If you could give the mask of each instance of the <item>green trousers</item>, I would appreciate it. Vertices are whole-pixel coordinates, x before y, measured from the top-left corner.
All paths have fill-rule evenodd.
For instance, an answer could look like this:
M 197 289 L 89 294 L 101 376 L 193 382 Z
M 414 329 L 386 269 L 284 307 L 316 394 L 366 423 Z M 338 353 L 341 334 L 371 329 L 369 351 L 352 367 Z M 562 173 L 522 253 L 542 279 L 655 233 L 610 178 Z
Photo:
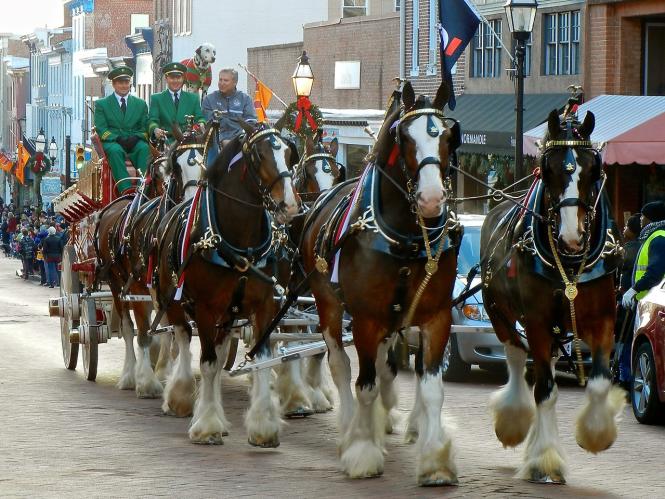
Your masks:
M 115 181 L 118 182 L 117 187 L 120 194 L 131 187 L 131 181 L 125 180 L 129 175 L 125 163 L 125 150 L 117 142 L 104 142 L 103 146 Z M 148 143 L 140 139 L 128 155 L 135 168 L 145 174 L 147 169 L 150 158 L 150 149 Z

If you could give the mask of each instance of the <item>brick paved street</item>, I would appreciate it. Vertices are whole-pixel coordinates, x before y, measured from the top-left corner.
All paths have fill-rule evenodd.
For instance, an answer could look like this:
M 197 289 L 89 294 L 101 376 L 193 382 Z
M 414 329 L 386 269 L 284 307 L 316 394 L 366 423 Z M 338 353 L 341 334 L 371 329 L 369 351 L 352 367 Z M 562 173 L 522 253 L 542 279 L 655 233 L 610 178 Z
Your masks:
M 382 478 L 359 481 L 348 480 L 337 470 L 335 440 L 335 412 L 287 422 L 280 447 L 269 451 L 248 446 L 241 416 L 247 406 L 246 380 L 227 379 L 224 386 L 225 411 L 233 426 L 222 447 L 192 446 L 185 435 L 189 420 L 162 416 L 159 400 L 138 400 L 132 392 L 117 390 L 114 386 L 120 373 L 124 344 L 117 338 L 100 347 L 99 375 L 96 384 L 84 381 L 81 370 L 74 372 L 63 369 L 58 320 L 47 316 L 47 298 L 56 291 L 18 280 L 13 273 L 19 261 L 0 258 L 0 381 L 0 497 L 338 497 L 664 497 L 665 428 L 638 425 L 627 407 L 615 446 L 596 457 L 578 448 L 573 437 L 574 414 L 581 402 L 583 393 L 570 379 L 562 381 L 558 409 L 563 445 L 568 453 L 571 470 L 567 486 L 538 486 L 513 478 L 523 449 L 503 450 L 493 434 L 486 408 L 487 397 L 499 382 L 478 370 L 468 383 L 447 383 L 443 418 L 454 425 L 461 485 L 452 488 L 424 489 L 415 486 L 415 448 L 403 443 L 403 423 L 397 434 L 388 436 L 385 472 Z M 400 416 L 405 419 L 411 406 L 414 376 L 410 371 L 399 374 Z

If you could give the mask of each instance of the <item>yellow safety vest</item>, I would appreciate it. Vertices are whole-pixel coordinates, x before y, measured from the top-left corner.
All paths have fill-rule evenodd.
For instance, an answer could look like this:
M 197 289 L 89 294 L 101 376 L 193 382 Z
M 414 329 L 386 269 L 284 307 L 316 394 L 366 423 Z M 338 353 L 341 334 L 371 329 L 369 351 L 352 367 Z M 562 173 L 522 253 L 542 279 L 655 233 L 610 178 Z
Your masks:
M 665 230 L 660 229 L 652 233 L 642 245 L 639 251 L 635 266 L 633 284 L 637 283 L 644 275 L 647 272 L 648 262 L 649 247 L 652 240 L 657 237 L 665 237 Z M 636 299 L 639 300 L 643 298 L 647 294 L 649 290 L 644 290 L 636 294 Z

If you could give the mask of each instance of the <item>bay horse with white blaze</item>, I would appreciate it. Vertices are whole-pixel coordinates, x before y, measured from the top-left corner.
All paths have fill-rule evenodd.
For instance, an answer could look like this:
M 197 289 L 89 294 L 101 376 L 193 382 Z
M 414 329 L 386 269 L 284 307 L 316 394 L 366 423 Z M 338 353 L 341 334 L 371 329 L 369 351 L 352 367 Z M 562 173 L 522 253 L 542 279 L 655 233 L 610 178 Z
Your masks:
M 416 366 L 418 398 L 409 429 L 418 435 L 417 481 L 421 485 L 440 485 L 456 483 L 457 474 L 451 451 L 451 441 L 440 422 L 443 397 L 441 363 L 451 324 L 451 297 L 456 271 L 456 250 L 459 225 L 447 208 L 444 180 L 450 157 L 459 143 L 459 125 L 450 126 L 442 111 L 448 99 L 448 86 L 442 83 L 433 102 L 423 96 L 416 98 L 411 83 L 405 83 L 401 97 L 402 107 L 389 111 L 372 153 L 376 161 L 368 165 L 359 181 L 332 190 L 318 201 L 307 218 L 301 249 L 306 272 L 311 272 L 310 282 L 320 318 L 320 326 L 329 350 L 328 360 L 341 403 L 339 421 L 341 437 L 339 452 L 343 471 L 350 477 L 359 478 L 381 475 L 384 463 L 383 434 L 392 430 L 392 421 L 377 422 L 382 410 L 389 415 L 397 400 L 393 384 L 396 373 L 396 363 L 390 354 L 394 333 L 402 326 L 420 326 L 421 344 Z M 350 362 L 342 345 L 342 315 L 345 307 L 352 316 L 353 336 L 359 362 L 355 403 L 350 387 L 351 375 Z M 427 273 L 431 279 L 424 289 L 422 285 Z M 379 394 L 383 408 L 376 404 Z
M 490 403 L 494 416 L 495 433 L 505 447 L 514 447 L 527 438 L 525 458 L 519 476 L 530 481 L 564 483 L 566 470 L 555 414 L 558 391 L 554 376 L 554 365 L 569 331 L 573 333 L 581 384 L 584 376 L 578 339 L 585 341 L 591 349 L 592 365 L 586 390 L 587 399 L 577 418 L 576 438 L 579 445 L 590 452 L 597 453 L 611 446 L 617 435 L 616 419 L 624 403 L 622 391 L 611 385 L 609 358 L 614 342 L 615 308 L 615 271 L 621 260 L 621 253 L 608 199 L 603 190 L 605 178 L 599 153 L 589 140 L 595 124 L 594 115 L 588 111 L 582 124 L 574 114 L 567 115 L 562 124 L 557 111 L 551 111 L 542 150 L 540 174 L 520 208 L 505 200 L 488 214 L 481 231 L 481 261 L 484 303 L 496 333 L 505 346 L 509 376 L 508 383 L 492 396 Z M 533 361 L 535 383 L 532 397 L 524 377 L 528 351 L 514 327 L 517 321 L 523 325 Z
M 231 141 L 207 170 L 205 184 L 200 187 L 193 201 L 182 203 L 169 213 L 159 229 L 158 268 L 154 289 L 158 301 L 174 328 L 179 354 L 167 387 L 170 396 L 164 403 L 170 407 L 185 406 L 191 401 L 193 387 L 191 365 L 189 316 L 196 322 L 201 346 L 201 378 L 189 433 L 190 440 L 195 443 L 222 444 L 222 436 L 229 433 L 222 403 L 222 370 L 227 354 L 231 327 L 238 318 L 249 318 L 256 340 L 275 314 L 272 277 L 272 219 L 285 224 L 297 213 L 299 201 L 291 183 L 290 150 L 276 130 L 260 125 L 257 129 L 240 120 L 246 135 Z M 278 447 L 281 424 L 279 409 L 271 394 L 269 371 L 263 370 L 253 375 L 250 407 L 245 418 L 250 444 L 263 447 Z M 258 358 L 271 357 L 270 348 L 263 348 Z
M 162 385 L 152 368 L 150 351 L 154 339 L 148 335 L 152 305 L 148 302 L 128 302 L 123 300 L 123 294 L 142 295 L 149 295 L 144 278 L 134 278 L 133 273 L 135 263 L 137 242 L 132 227 L 137 218 L 141 218 L 142 211 L 157 201 L 149 202 L 159 194 L 168 197 L 168 187 L 161 193 L 148 194 L 160 179 L 171 178 L 170 183 L 175 181 L 170 172 L 177 164 L 177 181 L 186 184 L 198 180 L 201 170 L 200 163 L 203 158 L 203 144 L 199 144 L 199 137 L 194 134 L 188 134 L 182 139 L 182 144 L 175 142 L 166 154 L 166 158 L 159 161 L 160 169 L 150 169 L 149 181 L 140 188 L 135 197 L 125 196 L 115 201 L 102 212 L 96 229 L 98 234 L 97 251 L 100 278 L 107 281 L 113 294 L 113 303 L 120 320 L 121 333 L 125 342 L 125 355 L 123 369 L 117 386 L 121 389 L 135 389 L 139 398 L 156 398 L 162 395 Z M 138 360 L 134 350 L 134 326 L 130 314 L 131 309 L 134 313 L 138 332 L 137 339 L 139 350 Z M 160 356 L 164 358 L 165 353 L 163 348 Z

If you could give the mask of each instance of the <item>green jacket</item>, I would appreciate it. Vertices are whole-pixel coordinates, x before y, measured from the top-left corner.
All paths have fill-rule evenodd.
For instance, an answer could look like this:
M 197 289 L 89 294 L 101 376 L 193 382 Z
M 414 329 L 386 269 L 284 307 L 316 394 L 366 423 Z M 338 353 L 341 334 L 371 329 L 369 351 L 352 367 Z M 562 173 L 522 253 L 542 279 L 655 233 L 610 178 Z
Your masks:
M 95 102 L 95 109 L 94 122 L 97 133 L 103 142 L 109 142 L 114 141 L 120 136 L 135 136 L 147 141 L 148 137 L 146 133 L 148 113 L 146 102 L 141 99 L 128 94 L 127 99 L 127 109 L 124 115 L 121 110 L 117 99 L 114 93 Z
M 152 135 L 154 129 L 158 127 L 171 133 L 172 123 L 177 122 L 183 132 L 186 127 L 186 116 L 190 115 L 194 116 L 194 123 L 205 124 L 205 119 L 202 113 L 199 98 L 197 94 L 184 91 L 180 92 L 178 109 L 176 110 L 172 95 L 167 88 L 167 90 L 152 95 L 150 101 L 148 133 Z

